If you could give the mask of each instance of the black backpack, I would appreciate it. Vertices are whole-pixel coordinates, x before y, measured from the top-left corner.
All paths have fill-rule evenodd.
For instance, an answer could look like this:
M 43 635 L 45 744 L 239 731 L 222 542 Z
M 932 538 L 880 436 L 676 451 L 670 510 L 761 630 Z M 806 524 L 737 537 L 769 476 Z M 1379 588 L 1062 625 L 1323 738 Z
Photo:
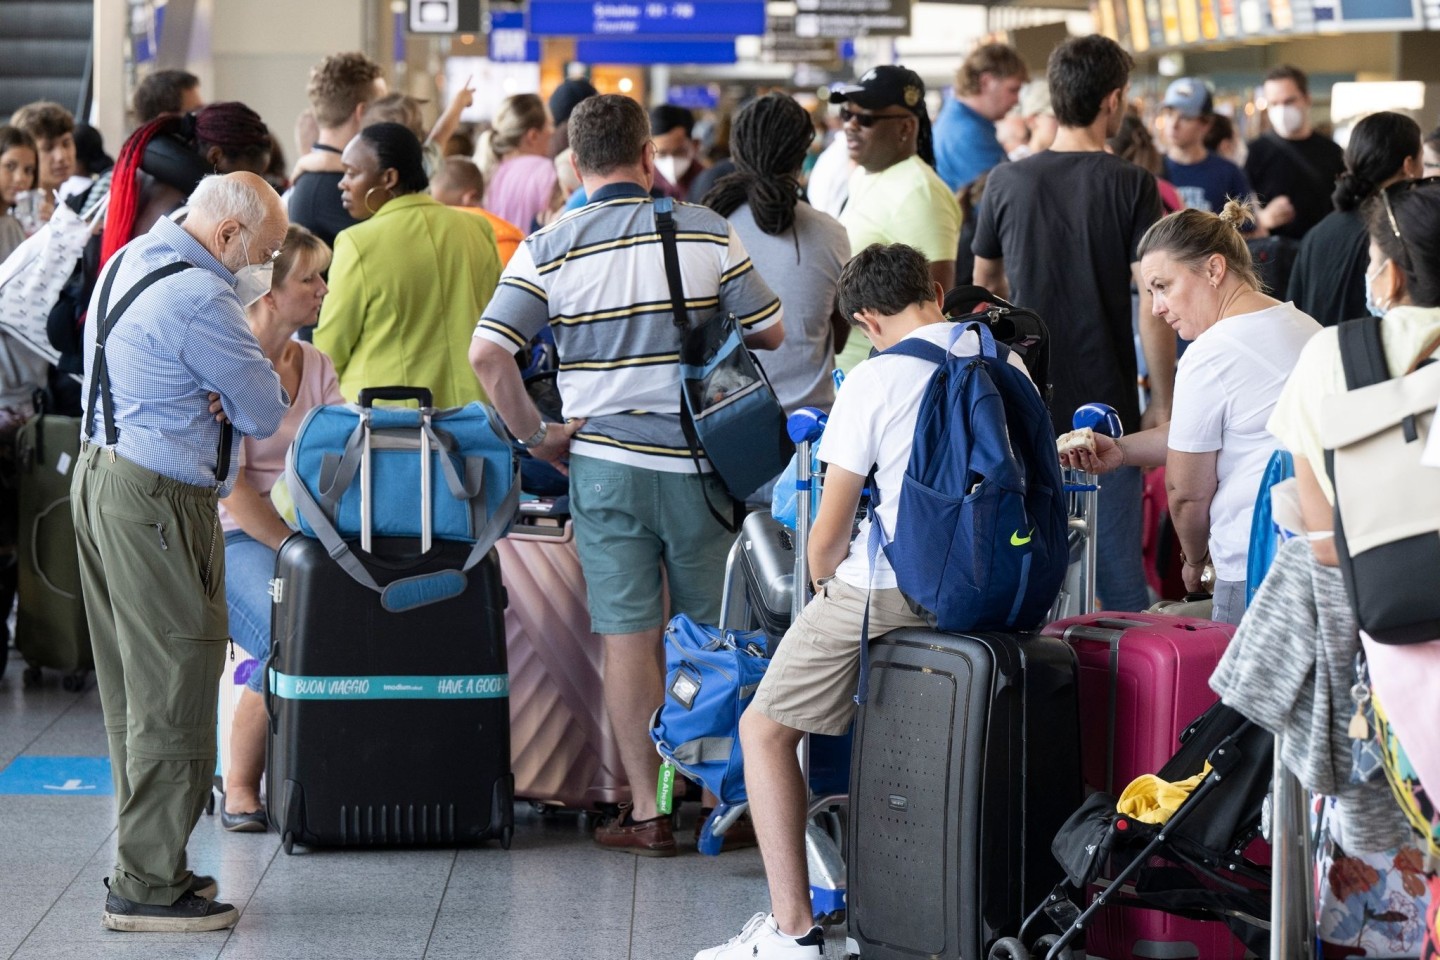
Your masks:
M 971 284 L 956 286 L 946 294 L 941 307 L 945 315 L 961 325 L 978 322 L 986 324 L 996 341 L 1004 344 L 1019 355 L 1048 408 L 1051 397 L 1051 385 L 1049 379 L 1049 333 L 1044 321 L 1033 311 L 1012 304 L 994 295 L 984 287 Z

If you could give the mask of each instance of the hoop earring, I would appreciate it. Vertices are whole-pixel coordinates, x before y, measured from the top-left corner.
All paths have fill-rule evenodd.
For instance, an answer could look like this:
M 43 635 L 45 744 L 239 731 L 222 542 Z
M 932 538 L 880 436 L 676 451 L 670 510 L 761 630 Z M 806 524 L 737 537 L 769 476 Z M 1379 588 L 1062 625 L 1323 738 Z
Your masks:
M 370 206 L 370 199 L 372 194 L 379 188 L 375 187 L 371 187 L 367 191 L 362 201 L 365 208 L 372 216 L 378 213 L 378 209 L 375 209 Z

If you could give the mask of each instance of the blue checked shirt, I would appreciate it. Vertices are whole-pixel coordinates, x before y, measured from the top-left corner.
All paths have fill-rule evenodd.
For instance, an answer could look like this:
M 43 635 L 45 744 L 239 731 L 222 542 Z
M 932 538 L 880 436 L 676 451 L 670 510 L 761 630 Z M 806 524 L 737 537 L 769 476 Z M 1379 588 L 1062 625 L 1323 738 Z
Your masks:
M 237 278 L 177 223 L 162 218 L 145 234 L 128 243 L 103 272 L 91 299 L 85 333 L 85 378 L 82 397 L 88 401 L 100 311 L 100 299 L 107 274 L 121 261 L 109 301 L 113 308 L 145 274 L 181 260 L 196 266 L 158 281 L 136 299 L 108 335 L 106 349 L 118 440 L 115 451 L 123 458 L 172 479 L 197 486 L 216 487 L 217 450 L 222 429 L 209 411 L 208 393 L 217 392 L 234 427 L 229 476 L 217 492 L 223 497 L 231 488 L 238 465 L 242 434 L 263 439 L 276 432 L 290 404 L 279 378 L 248 327 L 245 312 L 235 292 Z M 104 443 L 105 433 L 100 399 L 90 411 L 90 442 Z

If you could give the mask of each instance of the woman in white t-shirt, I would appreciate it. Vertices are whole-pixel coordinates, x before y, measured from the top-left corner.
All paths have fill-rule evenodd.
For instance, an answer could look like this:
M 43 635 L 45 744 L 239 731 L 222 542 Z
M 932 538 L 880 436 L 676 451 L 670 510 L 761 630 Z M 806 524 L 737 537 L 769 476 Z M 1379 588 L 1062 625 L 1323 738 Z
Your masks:
M 1186 589 L 1199 592 L 1206 563 L 1215 564 L 1214 620 L 1237 624 L 1244 613 L 1251 518 L 1260 478 L 1278 443 L 1266 428 L 1268 418 L 1303 347 L 1322 327 L 1290 303 L 1281 303 L 1263 292 L 1241 230 L 1251 217 L 1247 207 L 1232 199 L 1219 215 L 1192 209 L 1175 212 L 1149 228 L 1139 247 L 1142 277 L 1153 296 L 1153 312 L 1192 344 L 1177 366 L 1171 422 L 1115 441 L 1097 435 L 1095 454 L 1082 450 L 1065 455 L 1067 465 L 1102 473 L 1125 465 L 1165 466 L 1171 517 L 1181 544 Z

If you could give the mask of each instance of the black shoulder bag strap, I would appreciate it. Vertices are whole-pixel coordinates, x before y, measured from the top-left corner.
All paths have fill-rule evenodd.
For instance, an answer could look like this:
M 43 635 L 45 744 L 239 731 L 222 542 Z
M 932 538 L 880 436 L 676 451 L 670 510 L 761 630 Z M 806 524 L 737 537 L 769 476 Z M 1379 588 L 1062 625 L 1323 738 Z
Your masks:
M 1385 355 L 1381 326 L 1381 318 L 1371 316 L 1341 323 L 1338 328 L 1338 343 L 1346 382 L 1347 390 L 1354 390 L 1380 383 L 1392 378 Z
M 678 253 L 677 227 L 673 215 L 673 201 L 669 198 L 660 198 L 654 202 L 656 226 L 661 242 L 673 317 L 681 344 L 680 353 L 683 359 L 684 343 L 689 327 L 689 320 L 683 289 L 683 283 Z M 703 475 L 700 460 L 701 446 L 684 393 L 685 389 L 682 376 L 679 414 L 681 427 L 698 475 Z M 728 533 L 737 533 L 743 518 L 743 505 L 732 499 L 731 518 L 727 520 L 705 494 L 705 501 L 708 510 Z
M 194 267 L 191 263 L 181 261 L 165 265 L 145 275 L 131 287 L 112 310 L 109 305 L 113 287 L 125 253 L 123 251 L 115 256 L 101 288 L 94 355 L 92 361 L 91 380 L 82 433 L 84 440 L 90 441 L 97 399 L 101 405 L 105 434 L 105 445 L 113 448 L 118 443 L 119 433 L 115 423 L 113 399 L 105 350 L 106 341 L 121 317 L 141 294 L 156 282 Z M 217 452 L 216 483 L 223 483 L 229 472 L 234 427 L 227 421 L 222 424 Z

